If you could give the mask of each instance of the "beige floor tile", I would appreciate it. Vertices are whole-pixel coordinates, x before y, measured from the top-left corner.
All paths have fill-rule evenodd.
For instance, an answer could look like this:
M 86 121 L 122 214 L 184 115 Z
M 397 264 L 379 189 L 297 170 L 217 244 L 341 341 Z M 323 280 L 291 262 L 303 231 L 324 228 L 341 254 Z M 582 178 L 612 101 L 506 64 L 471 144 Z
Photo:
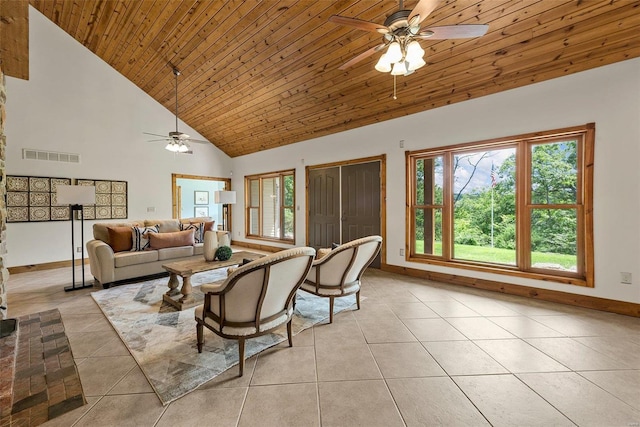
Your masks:
M 568 368 L 544 354 L 524 341 L 517 339 L 510 340 L 479 340 L 474 342 L 499 363 L 513 373 L 536 372 L 569 371 Z
M 610 358 L 626 365 L 633 369 L 640 369 L 640 343 L 636 342 L 630 337 L 578 337 L 574 340 L 596 351 L 605 355 Z M 640 337 L 640 328 L 637 335 Z
M 316 345 L 316 361 L 318 381 L 362 380 L 363 379 L 377 379 L 382 378 L 368 345 L 364 344 L 344 344 L 340 345 Z
M 398 317 L 402 319 L 415 318 L 436 318 L 441 317 L 428 307 L 421 302 L 411 302 L 409 303 L 392 303 L 388 304 L 391 309 L 396 315 Z
M 628 426 L 640 424 L 640 412 L 634 409 L 586 379 L 575 373 L 543 373 L 521 374 L 517 376 L 543 398 L 559 410 L 579 426 Z
M 454 299 L 447 292 L 439 289 L 435 289 L 427 285 L 423 286 L 425 287 L 419 288 L 411 288 L 410 291 L 413 295 L 417 297 L 420 301 L 427 302 L 447 301 L 451 301 Z
M 481 376 L 468 376 L 454 377 L 453 379 L 479 410 L 493 426 L 572 426 L 573 423 L 519 380 L 512 375 L 485 375 Z
M 389 343 L 385 344 L 371 344 L 370 348 L 384 378 L 400 378 L 413 377 L 442 376 L 446 374 L 439 365 L 420 343 Z
M 347 341 L 351 344 L 365 344 L 366 341 L 362 332 L 355 319 L 342 319 L 338 322 L 335 318 L 333 324 L 320 324 L 313 327 L 315 343 L 316 345 L 320 344 L 329 345 L 332 343 L 337 344 L 343 344 Z
M 114 340 L 121 340 L 116 333 L 112 331 L 99 331 L 97 332 L 86 332 L 67 334 L 67 336 L 74 358 L 82 358 L 91 356 L 106 345 Z
M 248 391 L 238 426 L 319 426 L 318 396 L 317 385 L 313 384 L 294 384 L 251 387 Z
M 638 334 L 638 329 L 631 326 L 607 321 L 592 317 L 584 316 L 563 315 L 561 316 L 529 316 L 539 322 L 570 337 L 591 336 L 632 336 Z
M 211 389 L 237 387 L 248 387 L 254 372 L 258 356 L 257 355 L 245 360 L 244 373 L 242 377 L 238 377 L 239 371 L 237 365 L 225 371 L 199 387 L 198 389 L 204 390 Z
M 454 318 L 456 317 L 446 319 L 448 322 L 468 338 L 471 339 L 500 339 L 515 338 L 515 336 L 485 318 L 471 317 L 473 318 Z
M 154 390 L 140 368 L 137 365 L 129 371 L 108 393 L 109 395 L 124 394 L 147 393 L 154 393 Z
M 93 396 L 104 395 L 128 373 L 135 365 L 134 359 L 130 356 L 117 356 L 113 357 L 88 358 L 82 363 L 78 365 L 78 371 L 80 376 L 83 389 L 86 396 Z
M 322 427 L 341 426 L 382 426 L 386 427 L 403 426 L 402 420 L 394 401 L 383 380 L 371 380 L 367 381 L 349 381 L 318 383 Z
M 438 318 L 439 319 L 403 319 L 403 322 L 416 338 L 420 341 L 434 341 L 457 340 L 467 340 L 467 338 L 450 324 L 446 320 Z
M 395 314 L 387 304 L 384 298 L 380 297 L 379 301 L 373 298 L 369 298 L 361 303 L 361 309 L 359 310 L 353 311 L 354 318 L 359 319 L 372 318 L 376 319 L 383 318 L 398 318 Z
M 423 344 L 429 352 L 445 371 L 449 376 L 462 375 L 497 374 L 508 373 L 508 371 L 481 349 L 473 341 L 443 341 L 441 342 L 424 342 Z
M 637 410 L 640 410 L 640 370 L 633 370 L 629 371 L 593 371 L 579 372 L 579 374 L 610 393 Z
M 405 289 L 397 289 L 391 288 L 390 290 L 388 285 L 384 291 L 379 291 L 378 296 L 384 299 L 385 302 L 390 303 L 406 303 L 419 302 L 419 299 L 414 296 L 411 292 Z
M 119 337 L 115 337 L 105 342 L 105 344 L 89 356 L 92 357 L 96 357 L 119 356 L 126 356 L 131 354 L 125 345 Z
M 630 366 L 612 359 L 603 354 L 592 349 L 571 338 L 532 338 L 524 340 L 531 345 L 574 371 L 581 370 L 610 370 L 630 368 Z
M 468 298 L 458 298 L 459 302 L 460 302 L 475 312 L 483 316 L 518 316 L 517 312 L 498 302 L 486 297 L 476 297 L 472 298 L 466 297 Z
M 316 382 L 316 371 L 315 352 L 313 347 L 285 347 L 279 348 L 277 347 L 263 351 L 259 354 L 251 381 L 251 385 L 259 385 L 280 384 L 310 382 Z
M 218 427 L 228 426 L 233 427 L 237 425 L 244 400 L 247 392 L 247 388 L 232 388 L 223 390 L 197 390 L 171 403 L 162 415 L 155 427 L 181 427 L 211 425 Z
M 64 325 L 65 331 L 69 333 L 80 332 L 108 331 L 113 329 L 105 317 L 105 316 L 100 313 L 92 313 L 90 314 L 66 314 L 62 315 L 62 320 Z
M 381 343 L 404 342 L 410 342 L 417 341 L 415 337 L 399 319 L 395 318 L 383 318 L 379 319 L 367 318 L 357 320 L 359 326 L 366 339 L 367 343 Z
M 156 395 L 152 393 L 146 394 L 137 394 L 106 396 L 102 397 L 74 426 L 81 427 L 87 426 L 92 427 L 135 426 L 154 426 L 164 409 Z
M 428 301 L 424 303 L 435 312 L 442 317 L 476 317 L 481 315 L 479 314 L 463 304 L 457 301 Z
M 386 381 L 407 426 L 481 426 L 489 424 L 468 398 L 464 395 L 452 380 L 447 377 L 433 377 L 429 378 L 414 378 L 392 379 Z
M 522 316 L 509 316 L 505 317 L 490 317 L 489 320 L 511 333 L 517 337 L 522 338 L 559 337 L 564 336 L 563 334 L 548 327 L 530 318 Z

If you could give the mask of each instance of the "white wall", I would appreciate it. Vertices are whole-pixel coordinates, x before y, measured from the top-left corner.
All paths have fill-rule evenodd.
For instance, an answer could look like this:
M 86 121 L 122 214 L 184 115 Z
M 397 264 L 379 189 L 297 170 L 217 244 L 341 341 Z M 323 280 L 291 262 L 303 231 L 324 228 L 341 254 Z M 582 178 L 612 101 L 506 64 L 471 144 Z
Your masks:
M 6 172 L 11 175 L 24 175 L 123 180 L 128 181 L 129 219 L 156 218 L 172 218 L 171 173 L 211 176 L 229 176 L 231 159 L 212 145 L 191 144 L 194 155 L 176 155 L 163 149 L 163 143 L 147 143 L 149 137 L 141 132 L 165 134 L 174 129 L 175 123 L 174 115 L 88 50 L 30 7 L 30 79 L 26 81 L 7 77 Z M 8 266 L 19 266 L 71 259 L 70 221 L 35 223 L 12 223 L 7 225 Z M 72 164 L 22 159 L 22 148 L 38 149 L 81 154 L 81 164 Z M 178 129 L 196 138 L 205 139 L 190 127 L 181 122 Z M 85 221 L 85 240 L 91 238 L 92 221 Z M 172 69 L 168 66 L 163 71 L 170 75 Z M 151 206 L 156 212 L 146 213 Z
M 305 244 L 305 166 L 385 154 L 387 158 L 387 264 L 478 277 L 510 283 L 631 302 L 640 303 L 640 167 L 640 58 L 627 61 L 389 121 L 296 144 L 233 159 L 233 175 L 232 188 L 238 192 L 238 200 L 243 200 L 243 175 L 296 168 L 296 244 Z M 595 288 L 588 288 L 407 262 L 398 253 L 405 245 L 405 150 L 421 149 L 586 124 L 596 122 L 594 202 L 595 262 Z M 632 273 L 634 283 L 630 285 L 619 284 L 619 273 L 623 271 Z M 234 209 L 233 224 L 244 224 L 244 210 Z M 233 236 L 234 240 L 248 240 L 237 226 Z M 404 148 L 399 147 L 399 140 L 404 140 Z

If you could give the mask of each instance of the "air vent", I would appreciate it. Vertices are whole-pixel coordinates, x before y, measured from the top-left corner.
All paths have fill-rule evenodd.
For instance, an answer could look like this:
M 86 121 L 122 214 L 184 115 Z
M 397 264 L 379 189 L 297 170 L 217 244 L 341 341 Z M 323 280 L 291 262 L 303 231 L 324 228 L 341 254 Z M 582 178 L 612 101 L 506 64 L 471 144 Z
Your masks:
M 63 153 L 46 151 L 30 149 L 23 149 L 23 159 L 34 160 L 40 160 L 61 162 L 70 163 L 80 163 L 80 155 L 73 153 Z

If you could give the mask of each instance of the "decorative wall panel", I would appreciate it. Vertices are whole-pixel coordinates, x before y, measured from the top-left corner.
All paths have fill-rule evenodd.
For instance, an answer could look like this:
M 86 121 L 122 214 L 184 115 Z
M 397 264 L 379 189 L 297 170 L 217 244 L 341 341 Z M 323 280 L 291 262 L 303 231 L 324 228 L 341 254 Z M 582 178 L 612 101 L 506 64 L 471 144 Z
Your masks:
M 58 205 L 56 198 L 57 185 L 84 185 L 96 187 L 96 204 L 83 206 L 84 219 L 125 219 L 128 215 L 127 181 L 120 181 L 80 179 L 26 176 L 9 176 L 6 181 L 6 189 L 7 222 L 36 222 L 70 220 L 70 209 L 68 205 Z

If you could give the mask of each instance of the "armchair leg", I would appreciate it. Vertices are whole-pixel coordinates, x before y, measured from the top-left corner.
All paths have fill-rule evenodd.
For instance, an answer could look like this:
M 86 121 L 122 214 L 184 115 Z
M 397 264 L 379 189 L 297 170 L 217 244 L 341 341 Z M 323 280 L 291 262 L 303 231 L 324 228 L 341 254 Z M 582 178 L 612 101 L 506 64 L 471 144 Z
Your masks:
M 357 309 L 360 310 L 360 291 L 359 289 L 356 293 L 356 297 Z
M 334 297 L 330 297 L 329 300 L 329 306 L 330 304 L 329 311 L 329 315 L 330 313 L 329 319 L 330 319 L 329 323 L 332 323 L 333 321 L 334 302 Z
M 238 342 L 239 348 L 239 376 L 241 377 L 243 376 L 244 364 L 245 343 L 245 342 L 244 338 L 239 338 Z
M 201 353 L 202 351 L 203 346 L 204 342 L 203 331 L 203 324 L 199 322 L 198 321 L 196 325 L 197 335 L 197 344 L 198 352 Z
M 292 320 L 291 318 L 287 324 L 287 328 L 288 342 L 290 347 L 294 346 L 293 345 L 292 340 Z

